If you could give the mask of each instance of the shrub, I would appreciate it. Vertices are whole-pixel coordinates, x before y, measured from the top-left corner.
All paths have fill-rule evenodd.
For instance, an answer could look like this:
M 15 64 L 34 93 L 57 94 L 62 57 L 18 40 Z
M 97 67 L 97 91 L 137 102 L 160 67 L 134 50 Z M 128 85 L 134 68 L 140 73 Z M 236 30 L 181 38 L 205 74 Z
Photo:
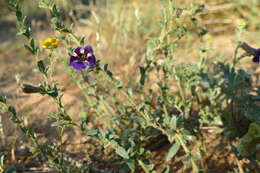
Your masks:
M 200 5 L 193 9 L 182 8 L 175 6 L 171 0 L 167 1 L 161 13 L 160 33 L 147 41 L 145 63 L 139 66 L 139 82 L 130 86 L 125 86 L 122 81 L 116 79 L 108 64 L 103 64 L 101 59 L 95 57 L 95 46 L 85 45 L 85 38 L 75 36 L 72 27 L 67 27 L 63 21 L 58 6 L 50 1 L 43 0 L 39 2 L 40 8 L 48 9 L 52 12 L 51 27 L 59 34 L 53 38 L 49 38 L 42 42 L 41 49 L 36 43 L 31 33 L 31 29 L 22 13 L 20 3 L 16 1 L 10 1 L 9 6 L 16 15 L 17 21 L 18 35 L 24 36 L 29 42 L 24 47 L 34 56 L 43 79 L 40 86 L 22 85 L 25 93 L 38 93 L 49 96 L 58 107 L 58 111 L 50 114 L 50 118 L 54 120 L 52 126 L 57 127 L 60 143 L 43 143 L 39 142 L 37 135 L 34 131 L 26 126 L 22 117 L 17 116 L 15 108 L 8 103 L 5 97 L 1 95 L 2 110 L 10 112 L 11 116 L 10 120 L 19 125 L 21 129 L 34 143 L 33 154 L 41 153 L 53 169 L 59 172 L 84 172 L 91 171 L 91 166 L 82 164 L 77 166 L 71 165 L 64 157 L 62 138 L 65 129 L 72 126 L 81 131 L 83 135 L 88 136 L 99 142 L 105 148 L 109 146 L 113 148 L 119 159 L 121 164 L 128 168 L 131 172 L 141 169 L 145 172 L 151 172 L 156 169 L 150 152 L 154 149 L 152 145 L 154 140 L 166 140 L 171 146 L 165 159 L 167 161 L 171 160 L 178 152 L 182 151 L 186 154 L 182 161 L 187 168 L 191 167 L 194 172 L 201 172 L 205 170 L 198 160 L 203 160 L 203 144 L 206 137 L 202 130 L 206 127 L 213 127 L 229 140 L 238 159 L 246 158 L 250 160 L 249 166 L 243 169 L 249 170 L 254 164 L 256 170 L 259 163 L 258 153 L 259 147 L 259 135 L 252 135 L 253 131 L 258 131 L 260 110 L 255 101 L 259 101 L 260 88 L 255 89 L 252 85 L 251 75 L 237 65 L 242 58 L 254 54 L 254 63 L 259 56 L 258 51 L 241 42 L 240 37 L 245 27 L 242 22 L 237 28 L 237 46 L 231 63 L 206 58 L 206 54 L 210 50 L 205 43 L 205 37 L 207 29 L 198 25 L 197 15 L 203 11 L 204 6 Z M 91 129 L 86 128 L 87 116 L 79 122 L 74 121 L 68 113 L 62 102 L 62 92 L 59 86 L 52 76 L 58 62 L 62 62 L 65 70 L 81 90 L 85 98 L 86 108 L 104 122 L 104 127 L 95 127 Z M 176 63 L 175 51 L 181 47 L 181 41 L 186 38 L 188 34 L 192 34 L 200 38 L 201 44 L 199 60 L 197 64 Z M 68 54 L 67 58 L 60 58 L 55 50 L 64 45 Z M 42 58 L 42 47 L 49 50 L 47 58 Z M 159 172 L 170 172 L 170 167 L 166 164 Z M 191 29 L 184 25 L 187 19 L 194 25 Z M 246 49 L 247 53 L 241 54 L 237 51 L 241 48 Z M 199 148 L 199 155 L 192 152 L 195 147 Z M 157 90 L 152 87 L 153 83 L 157 83 Z M 88 79 L 91 74 L 92 80 Z M 184 20 L 180 20 L 183 16 Z

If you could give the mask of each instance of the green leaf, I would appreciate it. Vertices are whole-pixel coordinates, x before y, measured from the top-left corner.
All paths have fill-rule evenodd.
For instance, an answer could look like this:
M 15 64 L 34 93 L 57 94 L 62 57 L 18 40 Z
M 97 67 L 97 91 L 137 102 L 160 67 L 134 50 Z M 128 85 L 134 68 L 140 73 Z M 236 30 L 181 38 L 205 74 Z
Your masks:
M 16 11 L 16 16 L 19 22 L 20 20 L 21 22 L 22 16 L 22 12 L 20 11 Z
M 51 27 L 55 29 L 58 29 L 57 22 L 58 24 L 58 18 L 57 17 L 53 17 L 51 20 Z
M 183 115 L 179 115 L 177 119 L 177 127 L 182 124 L 183 120 Z
M 133 89 L 129 87 L 128 86 L 127 93 L 132 99 L 133 95 Z
M 19 121 L 19 119 L 14 115 L 13 114 L 10 118 L 10 122 L 11 121 L 15 123 L 21 123 L 21 121 Z
M 4 152 L 1 152 L 0 155 L 0 168 L 3 168 L 4 164 L 4 158 L 5 156 Z
M 107 70 L 106 72 L 108 76 L 112 79 L 113 79 L 113 75 L 111 71 Z
M 66 124 L 64 124 L 64 121 L 57 121 L 55 122 L 54 122 L 50 125 L 53 127 L 60 127 Z
M 117 145 L 115 149 L 117 154 L 124 158 L 125 159 L 129 159 L 129 156 L 126 150 L 122 147 L 118 145 Z
M 38 68 L 40 72 L 46 75 L 46 69 L 43 61 L 41 59 L 39 62 L 38 60 L 37 66 L 38 64 Z
M 135 169 L 135 162 L 133 160 L 129 160 L 126 162 L 132 173 L 134 173 Z
M 57 17 L 53 17 L 52 19 L 51 17 L 51 23 L 56 25 L 57 21 L 58 23 L 58 18 Z
M 248 131 L 239 141 L 237 148 L 239 152 L 242 156 L 247 157 L 256 154 L 257 149 L 257 145 L 259 145 L 260 139 L 260 125 L 259 125 L 256 123 L 251 123 Z
M 175 142 L 170 149 L 167 155 L 166 160 L 168 161 L 172 159 L 176 154 L 178 151 L 180 147 L 179 143 L 177 142 Z
M 146 164 L 146 166 L 149 171 L 153 170 L 154 166 L 154 164 Z
M 13 12 L 17 11 L 16 10 L 15 6 L 15 2 L 14 2 L 11 0 L 10 0 L 8 6 L 9 10 Z M 16 1 L 16 3 L 17 3 L 17 2 Z
M 22 126 L 20 126 L 20 128 L 25 135 L 27 131 L 26 127 Z
M 48 2 L 47 2 L 43 0 L 44 1 L 40 1 L 39 4 L 39 8 L 49 8 L 49 6 Z
M 55 84 L 52 90 L 52 93 L 50 95 L 55 98 L 58 96 L 58 89 L 56 85 L 57 84 Z
M 188 160 L 182 160 L 182 163 L 188 168 L 192 167 L 192 165 L 190 161 Z
M 124 82 L 121 81 L 117 82 L 116 87 L 119 89 L 121 89 L 123 85 L 123 83 Z
M 113 75 L 111 71 L 109 70 L 108 69 L 108 64 L 105 64 L 104 66 L 104 70 L 108 76 L 112 79 L 113 79 Z
M 165 169 L 164 169 L 162 173 L 169 173 L 170 169 L 169 165 L 167 165 Z
M 13 106 L 9 106 L 8 109 L 8 111 L 12 113 L 14 115 L 16 115 L 16 111 L 14 107 Z
M 32 38 L 30 38 L 30 41 L 29 41 L 32 49 L 34 50 L 35 46 L 34 39 Z
M 150 171 L 154 168 L 154 164 L 147 164 L 142 161 L 143 160 L 138 160 L 139 165 L 140 165 L 145 172 L 145 173 L 149 173 L 149 171 Z
M 52 12 L 53 12 L 55 16 L 59 17 L 59 10 L 56 5 L 55 3 L 52 8 Z
M 29 27 L 27 27 L 24 33 L 21 34 L 27 37 L 28 40 L 30 38 L 31 32 L 31 28 Z
M 82 118 L 80 122 L 80 126 L 83 131 L 86 129 L 86 125 L 88 121 L 87 117 L 83 117 L 85 118 Z
M 35 54 L 38 58 L 39 54 L 39 46 L 36 46 L 35 50 Z
M 1 102 L 5 104 L 6 104 L 6 97 L 2 95 L 1 91 L 0 93 L 0 102 Z
M 161 17 L 163 22 L 165 23 L 165 15 L 163 9 L 161 11 Z
M 177 119 L 175 115 L 173 115 L 170 121 L 170 128 L 174 130 L 175 130 L 177 126 Z
M 98 130 L 95 128 L 92 129 L 87 132 L 87 135 L 92 136 L 94 136 L 98 134 Z
M 183 135 L 183 138 L 186 140 L 191 141 L 195 139 L 197 137 L 190 135 Z
M 80 39 L 80 45 L 83 47 L 84 46 L 85 36 L 84 34 Z
M 107 71 L 108 69 L 108 64 L 105 64 L 104 67 L 104 71 Z
M 24 43 L 24 47 L 31 53 L 34 54 L 34 52 L 32 48 L 25 44 Z
M 79 114 L 79 117 L 84 118 L 86 118 L 87 114 L 87 112 L 83 111 Z
M 141 77 L 139 83 L 143 86 L 145 82 L 146 76 L 145 72 L 146 72 L 145 68 L 140 66 L 139 68 L 141 75 Z

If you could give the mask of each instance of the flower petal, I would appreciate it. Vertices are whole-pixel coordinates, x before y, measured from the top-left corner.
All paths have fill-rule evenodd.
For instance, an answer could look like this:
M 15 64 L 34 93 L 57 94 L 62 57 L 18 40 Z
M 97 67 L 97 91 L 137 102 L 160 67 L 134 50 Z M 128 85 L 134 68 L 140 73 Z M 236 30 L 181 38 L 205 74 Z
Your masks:
M 258 63 L 260 62 L 260 49 L 257 49 L 256 53 L 253 59 L 252 60 L 253 62 Z
M 84 47 L 85 51 L 85 53 L 93 53 L 93 49 L 92 49 L 91 45 L 88 45 Z
M 78 55 L 82 54 L 81 53 L 80 49 L 81 51 L 81 47 L 78 47 L 73 51 Z
M 77 70 L 81 70 L 87 67 L 88 66 L 96 66 L 96 59 L 94 55 L 92 47 L 89 45 L 88 45 L 83 48 L 81 47 L 77 47 L 73 52 L 70 57 L 69 64 L 69 66 L 71 66 Z M 86 58 L 88 59 L 85 59 Z
M 85 53 L 85 49 L 83 48 L 81 48 L 80 51 L 81 54 L 84 54 Z
M 86 68 L 87 64 L 86 62 L 75 61 L 74 60 L 71 64 L 72 67 L 77 70 L 81 70 L 85 68 Z
M 70 56 L 70 58 L 69 65 L 72 66 L 72 64 L 75 60 L 76 62 L 76 56 Z M 74 52 L 73 51 L 73 53 L 74 53 Z
M 76 58 L 78 55 L 78 54 L 74 52 L 70 55 Z
M 94 55 L 93 53 L 87 53 L 87 57 L 90 57 Z
M 96 59 L 94 55 L 93 54 L 90 56 L 88 56 L 88 58 L 87 62 L 89 66 L 96 66 Z
M 260 57 L 259 56 L 255 56 L 252 60 L 253 62 L 258 63 L 260 62 Z

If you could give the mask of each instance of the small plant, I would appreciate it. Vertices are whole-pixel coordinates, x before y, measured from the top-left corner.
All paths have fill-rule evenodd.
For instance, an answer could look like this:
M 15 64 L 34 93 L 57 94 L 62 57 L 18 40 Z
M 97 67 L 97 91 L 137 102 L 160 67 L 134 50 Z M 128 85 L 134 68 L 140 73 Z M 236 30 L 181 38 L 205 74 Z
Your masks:
M 93 166 L 81 164 L 77 166 L 72 165 L 66 160 L 62 138 L 66 129 L 72 126 L 81 131 L 83 135 L 88 136 L 97 141 L 105 148 L 110 146 L 115 152 L 122 165 L 122 169 L 133 172 L 141 170 L 147 173 L 152 171 L 171 172 L 169 163 L 181 150 L 186 154 L 182 160 L 186 168 L 191 168 L 194 173 L 207 171 L 203 165 L 205 152 L 204 141 L 206 137 L 203 133 L 204 128 L 213 127 L 229 140 L 239 160 L 245 158 L 250 160 L 249 166 L 245 167 L 245 171 L 259 167 L 259 123 L 260 107 L 256 103 L 260 96 L 260 88 L 254 89 L 251 80 L 252 76 L 244 70 L 238 67 L 238 62 L 244 57 L 254 55 L 253 62 L 259 64 L 259 49 L 254 49 L 239 40 L 244 29 L 244 25 L 238 25 L 237 33 L 236 49 L 231 63 L 207 59 L 207 52 L 211 51 L 205 43 L 204 37 L 208 32 L 206 28 L 199 26 L 196 16 L 203 11 L 205 5 L 199 5 L 193 9 L 177 7 L 172 0 L 168 0 L 161 12 L 160 33 L 147 41 L 146 55 L 144 64 L 139 66 L 140 73 L 138 83 L 131 86 L 126 86 L 114 77 L 112 70 L 108 68 L 108 64 L 101 64 L 104 57 L 96 58 L 94 52 L 95 46 L 86 45 L 84 36 L 78 37 L 74 34 L 72 26 L 67 27 L 62 18 L 59 9 L 53 1 L 42 0 L 38 3 L 40 8 L 48 9 L 52 13 L 51 26 L 58 34 L 52 36 L 41 42 L 41 47 L 37 45 L 32 35 L 32 30 L 22 12 L 20 3 L 16 1 L 9 1 L 9 7 L 16 14 L 18 34 L 26 38 L 27 42 L 24 46 L 34 56 L 37 63 L 37 67 L 42 77 L 42 83 L 38 86 L 23 84 L 24 93 L 38 93 L 51 97 L 58 108 L 56 112 L 50 113 L 49 118 L 53 120 L 52 126 L 57 127 L 59 142 L 40 143 L 36 132 L 26 126 L 21 115 L 17 115 L 15 108 L 9 104 L 4 96 L 0 94 L 0 102 L 2 106 L 2 110 L 10 113 L 12 122 L 19 125 L 21 129 L 32 141 L 34 145 L 31 151 L 36 155 L 41 154 L 48 162 L 51 167 L 58 172 L 91 172 Z M 63 68 L 79 88 L 84 96 L 84 103 L 91 114 L 95 114 L 104 124 L 103 128 L 97 126 L 90 129 L 86 128 L 87 118 L 82 118 L 80 122 L 75 122 L 67 112 L 62 100 L 63 95 L 59 85 L 53 78 L 53 72 L 60 62 L 64 63 Z M 199 38 L 202 46 L 199 51 L 199 60 L 197 64 L 176 63 L 175 51 L 181 47 L 182 39 L 186 39 L 190 34 Z M 156 147 L 154 140 L 159 143 L 164 140 L 171 145 L 165 159 L 165 165 L 158 171 L 150 154 Z M 60 58 L 56 50 L 65 46 L 67 55 Z M 194 25 L 193 29 L 189 29 L 185 24 L 187 18 Z M 238 52 L 241 48 L 247 51 L 244 55 Z M 4 169 L 2 165 L 3 156 L 1 156 L 0 169 Z M 152 88 L 152 84 L 156 84 L 157 89 Z M 92 79 L 88 79 L 90 74 Z M 255 95 L 250 94 L 255 91 Z

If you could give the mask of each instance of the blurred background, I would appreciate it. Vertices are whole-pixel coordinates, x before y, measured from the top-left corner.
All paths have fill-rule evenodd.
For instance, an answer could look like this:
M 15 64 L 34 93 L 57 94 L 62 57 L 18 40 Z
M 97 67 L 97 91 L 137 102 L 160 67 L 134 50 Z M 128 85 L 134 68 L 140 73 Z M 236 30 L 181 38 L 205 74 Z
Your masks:
M 86 35 L 86 43 L 93 45 L 96 56 L 101 60 L 103 64 L 108 63 L 114 74 L 117 78 L 123 80 L 126 85 L 135 83 L 140 79 L 135 77 L 138 72 L 138 65 L 142 64 L 146 55 L 146 40 L 159 35 L 160 31 L 161 8 L 166 4 L 166 0 L 81 0 L 56 0 L 62 12 L 64 21 L 69 25 L 73 22 L 73 31 L 79 36 Z M 34 129 L 44 141 L 57 139 L 57 133 L 50 125 L 47 115 L 56 109 L 49 98 L 44 96 L 23 94 L 19 88 L 21 82 L 26 82 L 37 84 L 41 81 L 34 59 L 24 48 L 24 40 L 20 37 L 16 37 L 16 24 L 15 17 L 8 9 L 8 0 L 0 0 L 0 89 L 16 108 L 19 114 L 23 115 L 28 126 Z M 190 10 L 202 3 L 206 7 L 198 17 L 199 26 L 207 28 L 209 33 L 205 35 L 206 44 L 211 48 L 208 58 L 218 57 L 228 61 L 232 58 L 235 46 L 232 42 L 236 37 L 235 29 L 241 20 L 246 23 L 246 31 L 241 39 L 256 48 L 260 48 L 260 0 L 174 0 L 177 6 Z M 6 165 L 15 167 L 19 170 L 31 171 L 35 168 L 43 169 L 44 165 L 42 158 L 34 159 L 30 154 L 29 149 L 32 144 L 20 131 L 17 127 L 10 123 L 7 115 L 1 113 L 1 132 L 0 152 L 5 152 L 7 156 Z M 99 166 L 114 169 L 116 165 L 111 164 L 112 156 L 102 154 L 100 145 L 93 141 L 85 142 L 91 139 L 79 138 L 81 134 L 73 129 L 66 130 L 64 141 L 68 141 L 66 148 L 72 160 L 83 160 L 87 163 L 91 160 L 99 160 Z M 50 27 L 51 14 L 47 11 L 38 8 L 38 1 L 32 0 L 21 0 L 24 14 L 27 16 L 32 28 L 35 39 L 39 45 L 46 37 L 57 35 Z M 64 102 L 69 114 L 76 119 L 80 118 L 84 106 L 77 100 L 82 97 L 77 88 L 60 65 L 56 67 L 55 78 L 64 91 Z M 230 150 L 223 141 L 219 141 L 212 137 L 215 142 L 210 144 L 216 155 L 209 159 L 209 168 L 214 172 L 220 172 L 232 166 L 232 155 Z M 188 59 L 190 63 L 197 61 L 199 52 L 200 44 L 199 38 L 192 33 L 193 25 L 187 21 L 186 26 L 192 31 L 186 40 L 181 40 L 181 49 L 176 50 L 176 59 L 181 62 Z M 252 64 L 250 58 L 241 61 L 240 66 L 255 74 L 255 81 L 260 72 L 259 65 Z M 58 52 L 61 57 L 68 58 L 61 47 Z M 94 158 L 93 153 L 97 153 Z M 90 122 L 89 127 L 93 126 Z

